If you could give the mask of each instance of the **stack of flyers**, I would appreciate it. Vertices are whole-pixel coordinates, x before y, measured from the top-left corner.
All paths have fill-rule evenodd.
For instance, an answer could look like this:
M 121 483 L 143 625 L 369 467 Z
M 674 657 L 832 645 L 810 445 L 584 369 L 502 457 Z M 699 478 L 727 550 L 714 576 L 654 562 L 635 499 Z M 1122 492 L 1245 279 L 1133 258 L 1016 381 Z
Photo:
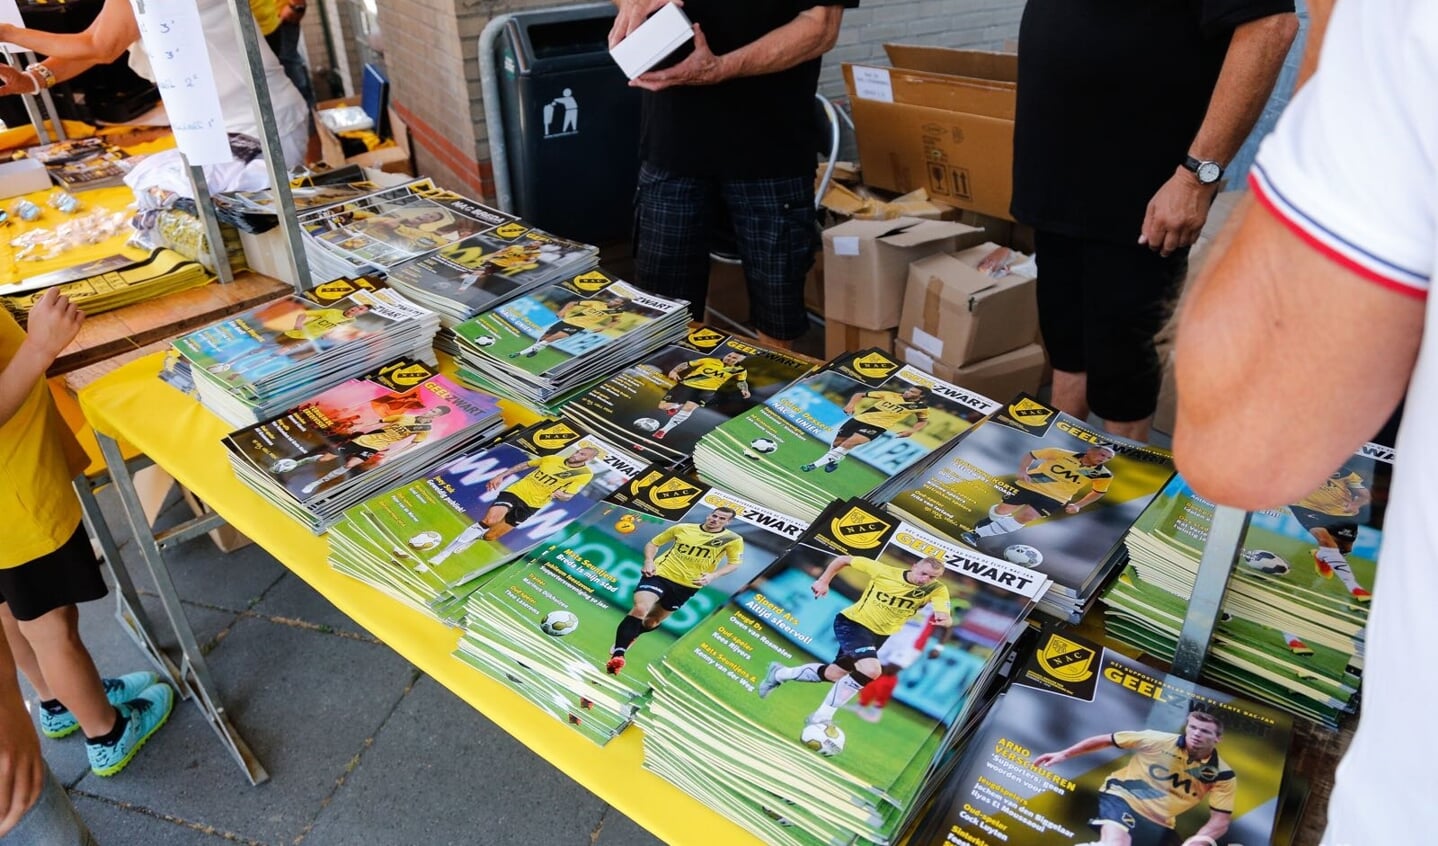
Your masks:
M 453 327 L 460 347 L 461 376 L 490 391 L 550 413 L 569 398 L 569 394 L 604 379 L 665 344 L 679 340 L 685 333 L 688 319 L 687 302 L 650 295 L 597 269 L 523 295 Z
M 1123 536 L 1174 472 L 1169 451 L 1110 436 L 1023 393 L 966 434 L 935 462 L 890 479 L 873 496 L 887 502 L 891 511 L 943 535 L 1048 576 L 1054 583 L 1039 609 L 1062 619 L 1076 619 L 1124 557 Z
M 1273 709 L 1175 677 L 1165 677 L 1148 667 L 1059 629 L 1045 631 L 1019 674 L 974 733 L 949 781 L 908 842 L 916 846 L 1025 844 L 1035 846 L 1075 846 L 1097 842 L 1153 846 L 1165 844 L 1268 844 L 1277 842 L 1274 829 L 1291 787 L 1284 779 L 1292 732 L 1291 720 Z
M 790 549 L 718 611 L 678 641 L 655 671 L 655 692 L 638 720 L 645 731 L 645 764 L 768 841 L 782 843 L 892 842 L 922 803 L 927 787 L 944 769 L 949 749 L 986 705 L 986 695 L 1048 579 L 1020 566 L 986 557 L 899 520 L 864 499 L 833 502 Z
M 318 533 L 337 520 L 344 509 L 398 483 L 425 474 L 476 443 L 491 436 L 504 426 L 495 397 L 457 385 L 421 362 L 399 359 L 319 393 L 283 415 L 231 433 L 223 440 L 240 479 Z
M 541 421 L 509 434 L 502 442 L 467 452 L 425 476 L 354 506 L 330 532 L 332 566 L 446 622 L 456 623 L 462 618 L 464 600 L 502 565 L 568 531 L 569 524 L 643 469 L 625 461 L 618 451 L 576 426 L 560 421 Z
M 368 180 L 360 166 L 350 165 L 316 174 L 301 167 L 291 171 L 290 191 L 295 210 L 302 212 L 359 198 L 379 192 L 385 187 Z M 269 187 L 260 190 L 228 192 L 212 195 L 217 217 L 223 223 L 227 223 L 246 233 L 257 234 L 268 232 L 279 225 L 279 211 L 273 190 Z
M 617 490 L 601 505 L 576 520 L 563 538 L 534 552 L 469 598 L 467 628 L 456 656 L 511 686 L 600 744 L 626 726 L 651 689 L 651 671 L 678 639 L 702 624 L 734 594 L 775 561 L 801 533 L 805 526 L 794 517 L 767 509 L 730 492 L 691 481 L 672 472 L 652 470 Z
M 810 362 L 786 352 L 757 345 L 749 341 L 702 326 L 691 329 L 683 341 L 663 348 L 571 400 L 564 408 L 564 414 L 585 424 L 623 445 L 631 454 L 680 466 L 689 461 L 701 435 L 762 403 L 812 369 Z
M 1377 444 L 1366 444 L 1316 489 L 1297 503 L 1253 514 L 1223 601 L 1204 674 L 1251 696 L 1330 725 L 1357 706 L 1358 677 L 1364 665 L 1364 629 L 1383 536 L 1382 527 L 1395 451 Z M 1212 520 L 1213 504 L 1197 496 L 1181 476 L 1175 477 L 1138 520 L 1126 538 L 1131 567 L 1104 596 L 1112 635 L 1161 656 L 1172 656 Z
M 866 494 L 896 474 L 931 457 L 998 406 L 992 400 L 957 387 L 900 362 L 876 348 L 843 355 L 705 434 L 694 448 L 694 462 L 705 480 L 745 491 L 759 501 L 812 520 L 832 499 Z
M 234 427 L 244 426 L 271 417 L 326 388 L 369 371 L 401 355 L 435 365 L 432 343 L 438 327 L 438 316 L 410 302 L 391 290 L 363 278 L 356 280 L 336 280 L 299 295 L 285 296 L 176 339 L 173 343 L 175 354 L 164 378 L 181 387 L 187 379 L 202 404 Z
M 595 267 L 598 250 L 593 246 L 563 239 L 518 221 L 500 224 L 489 232 L 472 235 L 427 255 L 412 259 L 392 268 L 387 281 L 395 288 L 419 303 L 440 313 L 443 322 L 449 327 L 533 289 L 571 277 Z
M 321 278 L 358 275 L 373 272 L 386 273 L 400 263 L 515 219 L 509 215 L 457 194 L 437 188 L 428 179 L 422 179 L 300 213 L 299 221 L 312 274 Z

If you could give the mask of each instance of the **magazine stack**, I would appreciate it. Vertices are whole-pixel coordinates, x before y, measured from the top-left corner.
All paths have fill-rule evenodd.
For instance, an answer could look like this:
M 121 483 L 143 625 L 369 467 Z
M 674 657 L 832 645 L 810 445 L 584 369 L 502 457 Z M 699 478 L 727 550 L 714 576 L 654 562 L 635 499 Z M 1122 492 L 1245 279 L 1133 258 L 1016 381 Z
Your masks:
M 564 535 L 572 522 L 638 473 L 641 467 L 626 463 L 618 451 L 576 426 L 563 421 L 542 421 L 507 435 L 498 443 L 482 444 L 428 472 L 407 477 L 413 480 L 371 498 L 349 509 L 330 532 L 331 566 L 443 621 L 457 625 L 462 621 L 465 599 L 498 569 L 524 553 Z
M 840 356 L 821 369 L 768 396 L 760 403 L 701 436 L 694 450 L 694 461 L 702 478 L 717 485 L 745 491 L 762 503 L 813 520 L 832 499 L 864 495 L 914 465 L 924 463 L 997 406 L 995 402 L 909 367 L 876 348 Z
M 944 536 L 1047 576 L 1054 583 L 1039 608 L 1054 617 L 1077 621 L 1124 558 L 1123 536 L 1173 474 L 1172 456 L 1165 450 L 1113 437 L 1023 394 L 970 430 L 935 462 L 910 470 L 885 483 L 873 496 L 887 503 L 891 511 Z
M 1300 503 L 1253 514 L 1227 589 L 1205 667 L 1205 677 L 1299 715 L 1334 726 L 1342 714 L 1355 710 L 1364 653 L 1364 633 L 1380 547 L 1394 450 L 1368 443 Z M 1107 611 L 1107 628 L 1114 637 L 1160 656 L 1172 658 L 1211 522 L 1214 505 L 1196 495 L 1181 477 L 1175 477 L 1138 521 L 1126 539 L 1131 564 L 1103 598 Z
M 1287 717 L 1274 709 L 1166 675 L 1059 629 L 1042 632 L 1038 646 L 965 746 L 954 773 L 908 842 L 914 846 L 974 845 L 1072 846 L 1103 841 L 1152 846 L 1165 843 L 1286 844 L 1279 832 L 1293 824 L 1281 814 L 1299 791 L 1284 776 L 1293 727 Z
M 424 475 L 472 445 L 494 435 L 503 425 L 496 398 L 455 384 L 423 362 L 401 358 L 312 396 L 283 415 L 231 433 L 223 440 L 238 478 L 318 533 L 336 521 L 346 508 L 404 480 Z
M 282 297 L 176 339 L 162 379 L 194 395 L 207 408 L 234 427 L 250 425 L 279 414 L 324 389 L 369 372 L 400 355 L 434 367 L 433 339 L 439 325 L 438 317 L 379 284 L 362 278 L 329 282 L 303 294 Z
M 564 406 L 564 414 L 603 434 L 633 456 L 681 467 L 688 464 L 700 437 L 772 397 L 812 369 L 808 362 L 784 351 L 756 345 L 750 341 L 701 326 L 691 329 L 682 342 L 664 347 L 576 397 Z
M 29 311 L 48 288 L 56 287 L 88 316 L 207 284 L 214 278 L 202 265 L 166 248 L 157 248 L 144 259 L 136 261 L 117 254 L 48 273 L 32 276 L 19 283 L 0 287 L 0 302 L 22 323 L 27 319 Z
M 986 706 L 993 679 L 1008 659 L 1012 643 L 1026 628 L 1026 617 L 1047 587 L 1047 579 L 1034 571 L 982 555 L 895 518 L 866 500 L 835 501 L 788 551 L 748 583 L 729 602 L 678 640 L 653 674 L 655 691 L 638 720 L 645 731 L 645 765 L 770 843 L 895 843 L 951 759 L 951 749 Z
M 631 363 L 684 336 L 688 320 L 687 303 L 648 294 L 599 270 L 592 270 L 516 298 L 454 326 L 459 346 L 460 376 L 483 388 L 551 415 L 574 394 L 604 380 Z
M 514 217 L 457 194 L 437 188 L 429 179 L 420 179 L 300 213 L 298 218 L 312 275 L 317 278 L 351 277 L 375 272 L 386 273 L 403 262 L 428 253 L 472 235 L 514 221 Z
M 439 313 L 447 328 L 531 290 L 563 280 L 593 268 L 597 262 L 597 247 L 563 239 L 518 221 L 512 221 L 444 246 L 429 254 L 406 261 L 391 268 L 387 283 L 418 303 Z M 446 343 L 453 345 L 446 332 Z
M 505 684 L 601 745 L 629 723 L 652 689 L 651 672 L 677 640 L 708 620 L 737 591 L 776 560 L 805 528 L 796 518 L 762 507 L 730 492 L 700 484 L 670 472 L 646 471 L 575 521 L 562 538 L 527 555 L 522 564 L 504 571 L 471 597 L 467 605 L 468 626 L 455 655 Z

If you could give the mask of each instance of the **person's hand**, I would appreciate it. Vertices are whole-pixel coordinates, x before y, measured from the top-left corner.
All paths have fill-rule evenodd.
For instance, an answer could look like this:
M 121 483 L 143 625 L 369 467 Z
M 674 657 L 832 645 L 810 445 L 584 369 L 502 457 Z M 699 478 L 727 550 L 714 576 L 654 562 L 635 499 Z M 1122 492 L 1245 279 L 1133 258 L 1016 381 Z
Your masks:
M 1066 513 L 1071 514 L 1077 514 L 1082 508 L 1076 503 L 1069 503 L 1064 506 Z
M 641 574 L 645 577 L 649 577 L 654 576 L 657 571 L 657 567 L 654 561 L 648 561 L 641 567 Z
M 1218 186 L 1200 184 L 1194 174 L 1180 165 L 1149 202 L 1138 243 L 1156 251 L 1165 257 L 1178 250 L 1192 245 L 1200 234 Z
M 751 398 L 751 394 L 750 390 L 746 389 L 741 389 L 740 393 L 741 393 L 742 398 L 747 399 Z
M 722 61 L 710 49 L 700 26 L 694 23 L 693 52 L 678 64 L 670 68 L 648 72 L 630 81 L 629 85 L 652 91 L 659 91 L 676 86 L 693 86 L 714 84 L 725 80 Z
M 305 3 L 297 5 L 291 2 L 285 2 L 279 12 L 279 17 L 282 22 L 288 24 L 299 24 L 305 15 L 306 7 Z
M 29 313 L 27 329 L 27 343 L 31 344 L 51 362 L 75 339 L 84 318 L 84 313 L 55 287 L 44 292 Z
M 1034 766 L 1041 768 L 1048 768 L 1065 760 L 1065 755 L 1061 752 L 1054 752 L 1041 755 L 1033 759 Z
M 0 61 L 0 96 L 22 94 L 36 94 L 40 89 L 39 83 L 32 75 L 16 69 Z M 0 37 L 0 42 L 4 41 L 4 37 Z
M 612 49 L 637 28 L 653 13 L 671 1 L 669 0 L 615 0 L 617 11 L 615 22 L 608 36 L 608 46 Z M 682 0 L 671 0 L 678 6 L 683 6 Z
M 1016 476 L 1017 481 L 1027 482 L 1031 482 L 1031 477 L 1029 473 L 1025 470 L 1026 471 L 1020 471 Z
M 815 598 L 821 598 L 827 595 L 829 591 L 829 583 L 820 580 L 816 580 L 811 586 L 811 590 Z
M 907 429 L 896 433 L 896 437 L 901 438 L 909 438 L 915 433 L 915 429 Z
M 708 585 L 713 579 L 713 573 L 704 573 L 694 580 L 697 587 L 703 587 Z
M 505 476 L 501 475 L 493 478 L 486 484 L 486 490 L 493 491 L 499 489 L 503 482 Z

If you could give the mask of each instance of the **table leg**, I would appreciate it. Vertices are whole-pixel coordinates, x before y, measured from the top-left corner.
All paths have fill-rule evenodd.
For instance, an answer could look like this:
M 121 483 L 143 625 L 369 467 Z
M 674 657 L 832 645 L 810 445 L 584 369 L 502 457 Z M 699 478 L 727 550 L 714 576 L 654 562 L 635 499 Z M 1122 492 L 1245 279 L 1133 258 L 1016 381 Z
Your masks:
M 206 662 L 184 610 L 164 558 L 162 549 L 146 520 L 133 481 L 118 444 L 111 437 L 95 432 L 132 532 L 134 543 L 150 571 L 162 604 L 169 619 L 183 656 L 180 671 L 194 695 L 194 701 L 224 745 L 252 783 L 257 785 L 269 779 L 268 774 L 233 725 L 221 701 Z M 209 524 L 213 516 L 208 514 L 202 521 Z M 181 530 L 181 534 L 188 535 L 192 532 Z
M 1242 550 L 1242 544 L 1251 516 L 1248 511 L 1216 505 L 1171 667 L 1174 674 L 1192 681 L 1198 681 L 1218 619 L 1222 600 L 1233 568 Z

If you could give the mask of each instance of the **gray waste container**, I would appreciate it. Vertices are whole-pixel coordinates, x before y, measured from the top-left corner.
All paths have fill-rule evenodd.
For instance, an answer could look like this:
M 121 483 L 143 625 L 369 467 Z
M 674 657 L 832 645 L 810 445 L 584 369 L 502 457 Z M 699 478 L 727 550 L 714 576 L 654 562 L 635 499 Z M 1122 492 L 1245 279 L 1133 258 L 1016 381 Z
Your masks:
M 516 13 L 496 43 L 496 62 L 515 211 L 532 223 L 558 235 L 597 244 L 622 241 L 631 235 L 634 191 L 638 173 L 639 90 L 628 87 L 626 78 L 608 54 L 607 37 L 616 13 L 611 5 L 589 9 Z

